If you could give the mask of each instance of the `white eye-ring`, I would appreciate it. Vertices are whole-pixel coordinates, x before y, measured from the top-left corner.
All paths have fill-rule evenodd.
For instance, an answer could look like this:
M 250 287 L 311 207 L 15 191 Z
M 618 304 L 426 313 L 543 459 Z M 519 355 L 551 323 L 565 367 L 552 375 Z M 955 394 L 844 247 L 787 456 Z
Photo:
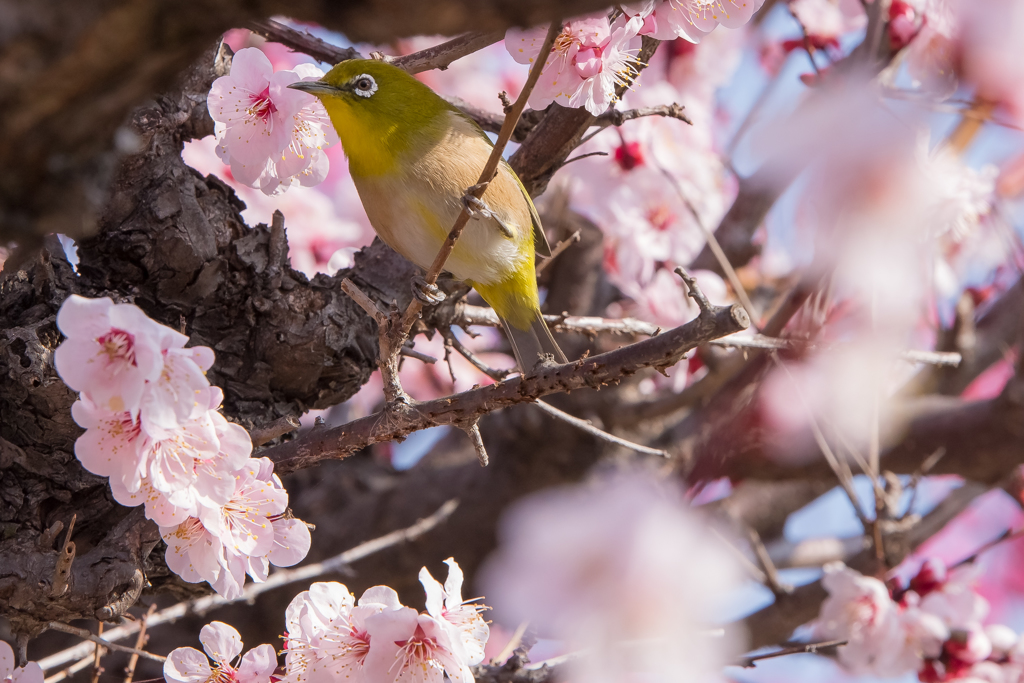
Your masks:
M 359 96 L 369 98 L 378 90 L 378 86 L 373 77 L 367 74 L 363 74 L 358 76 L 351 82 L 355 93 Z

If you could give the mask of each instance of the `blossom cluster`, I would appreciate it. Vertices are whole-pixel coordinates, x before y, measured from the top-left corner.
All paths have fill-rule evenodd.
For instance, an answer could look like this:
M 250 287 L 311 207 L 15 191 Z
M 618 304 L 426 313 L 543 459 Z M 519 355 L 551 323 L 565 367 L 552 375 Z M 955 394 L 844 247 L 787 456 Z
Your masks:
M 57 314 L 57 325 L 67 339 L 55 350 L 55 368 L 68 386 L 81 394 L 72 407 L 72 418 L 86 430 L 75 443 L 75 455 L 86 470 L 107 478 L 115 500 L 126 506 L 145 505 L 145 515 L 157 523 L 168 546 L 167 565 L 188 582 L 208 581 L 222 596 L 239 597 L 246 572 L 259 582 L 267 578 L 269 563 L 289 567 L 302 559 L 311 546 L 308 528 L 288 512 L 288 496 L 268 459 L 251 459 L 252 443 L 244 427 L 228 422 L 219 411 L 224 394 L 204 376 L 214 360 L 214 352 L 206 347 L 185 347 L 188 337 L 156 322 L 134 305 L 71 295 Z
M 344 584 L 318 581 L 295 597 L 286 610 L 285 683 L 331 683 L 440 682 L 445 674 L 454 683 L 471 683 L 474 679 L 470 667 L 482 662 L 490 629 L 480 614 L 483 606 L 461 600 L 463 574 L 455 560 L 448 558 L 449 574 L 443 587 L 424 566 L 419 576 L 426 593 L 426 613 L 401 605 L 396 591 L 386 586 L 369 587 L 357 601 Z M 264 644 L 244 655 L 237 667 L 232 664 L 243 648 L 236 629 L 216 621 L 202 629 L 200 639 L 214 664 L 212 668 L 204 655 L 191 647 L 178 648 L 170 653 L 163 669 L 166 683 L 201 683 L 212 680 L 230 680 L 239 683 L 267 683 L 278 665 L 271 646 Z
M 639 72 L 638 56 L 642 35 L 666 41 L 681 38 L 696 44 L 720 23 L 728 28 L 737 28 L 745 24 L 762 4 L 764 0 L 648 0 L 623 8 L 623 13 L 612 22 L 603 14 L 590 15 L 566 22 L 556 40 L 528 103 L 535 109 L 542 109 L 555 102 L 568 107 L 584 107 L 596 117 L 617 102 L 616 87 L 629 87 Z M 520 64 L 532 64 L 538 56 L 548 30 L 542 27 L 524 31 L 510 28 L 505 37 L 505 46 L 511 56 Z
M 312 95 L 286 87 L 295 82 L 317 80 L 325 74 L 313 64 L 298 64 L 291 70 L 275 71 L 269 59 L 258 48 L 245 48 L 234 54 L 230 73 L 214 81 L 207 100 L 209 112 L 215 123 L 218 156 L 229 166 L 235 179 L 268 195 L 282 192 L 292 185 L 313 186 L 323 181 L 329 172 L 329 160 L 323 150 L 337 142 L 338 137 L 321 102 Z
M 824 586 L 829 593 L 813 626 L 818 637 L 846 639 L 848 643 L 839 649 L 839 661 L 855 674 L 894 677 L 913 672 L 925 683 L 952 681 L 1002 683 L 1017 683 L 1024 680 L 1024 643 L 1012 629 L 1000 624 L 981 625 L 989 609 L 988 602 L 972 588 L 973 571 L 968 567 L 951 571 L 939 560 L 929 559 L 907 584 L 896 579 L 884 583 L 876 578 L 862 575 L 839 562 L 825 566 Z

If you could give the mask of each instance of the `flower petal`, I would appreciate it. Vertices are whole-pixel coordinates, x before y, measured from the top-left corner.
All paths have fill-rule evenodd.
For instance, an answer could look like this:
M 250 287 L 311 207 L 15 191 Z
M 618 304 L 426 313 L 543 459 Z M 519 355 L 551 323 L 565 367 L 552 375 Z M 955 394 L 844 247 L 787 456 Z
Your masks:
M 229 625 L 215 620 L 202 628 L 200 634 L 200 640 L 211 659 L 222 664 L 227 664 L 234 660 L 242 651 L 242 641 L 239 632 Z

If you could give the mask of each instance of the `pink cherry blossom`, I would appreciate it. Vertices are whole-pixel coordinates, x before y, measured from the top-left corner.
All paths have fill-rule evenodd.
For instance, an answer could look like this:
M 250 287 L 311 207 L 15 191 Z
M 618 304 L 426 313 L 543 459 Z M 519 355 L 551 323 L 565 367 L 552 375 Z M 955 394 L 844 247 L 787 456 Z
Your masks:
M 641 18 L 644 22 L 639 34 L 648 35 L 659 40 L 670 40 L 680 37 L 696 44 L 719 24 L 729 28 L 739 28 L 748 22 L 755 11 L 760 8 L 765 0 L 646 0 L 623 8 L 627 15 Z
M 9 644 L 4 641 L 0 641 L 0 683 L 44 683 L 44 674 L 38 662 L 29 662 L 21 667 L 15 667 L 15 658 L 13 650 Z
M 980 629 L 981 622 L 988 613 L 990 604 L 974 590 L 973 585 L 978 572 L 974 567 L 966 566 L 954 570 L 946 581 L 923 597 L 921 601 L 922 609 L 939 617 L 953 630 L 963 630 Z
M 167 683 L 221 683 L 228 681 L 235 683 L 269 683 L 277 664 L 276 654 L 272 645 L 263 644 L 245 653 L 236 667 L 233 662 L 242 653 L 242 640 L 236 629 L 224 623 L 215 621 L 201 628 L 200 636 L 206 655 L 196 649 L 188 647 L 177 648 L 169 654 L 164 664 L 164 677 Z M 206 656 L 213 661 L 212 667 Z
M 128 492 L 138 492 L 143 478 L 147 475 L 146 438 L 137 419 L 127 411 L 112 412 L 98 408 L 87 398 L 81 398 L 73 404 L 71 410 L 73 418 L 78 425 L 86 429 L 85 433 L 76 440 L 74 453 L 85 469 L 100 476 L 109 477 Z
M 866 23 L 866 16 L 862 6 L 858 0 L 793 0 L 788 4 L 789 9 L 798 19 L 809 36 L 828 39 L 836 39 L 848 32 L 862 28 Z
M 370 650 L 370 637 L 365 624 L 367 617 L 386 611 L 402 609 L 396 593 L 388 587 L 378 586 L 367 589 L 356 604 L 353 597 L 342 583 L 316 583 L 293 599 L 286 612 L 288 631 L 286 648 L 287 654 L 287 679 L 296 683 L 327 683 L 348 678 L 358 681 L 362 680 L 362 673 L 366 658 Z
M 288 494 L 272 474 L 272 465 L 267 458 L 248 460 L 234 475 L 234 490 L 229 500 L 222 505 L 211 506 L 198 499 L 196 506 L 197 513 L 176 526 L 162 526 L 159 531 L 168 545 L 166 560 L 169 567 L 189 582 L 208 581 L 218 593 L 230 598 L 240 596 L 247 572 L 256 582 L 267 579 L 270 562 L 286 566 L 300 561 L 309 549 L 309 532 L 303 523 L 286 517 Z M 275 521 L 287 520 L 279 525 Z
M 67 339 L 55 350 L 54 362 L 59 375 L 71 389 L 82 392 L 94 405 L 111 412 L 128 412 L 133 418 L 138 414 L 146 384 L 159 378 L 163 368 L 161 343 L 164 333 L 159 324 L 149 319 L 142 310 L 132 304 L 115 304 L 108 298 L 89 299 L 73 294 L 62 304 L 57 316 L 57 326 Z
M 318 582 L 312 584 L 309 589 L 296 595 L 287 608 L 285 613 L 287 629 L 285 649 L 286 655 L 286 679 L 292 683 L 305 683 L 317 662 L 328 656 L 325 650 L 327 634 L 339 620 L 346 621 L 356 601 L 344 585 L 336 582 Z
M 829 595 L 822 604 L 819 616 L 814 625 L 816 635 L 826 638 L 846 639 L 848 643 L 839 649 L 839 661 L 854 673 L 860 675 L 897 676 L 917 668 L 892 655 L 900 652 L 894 645 L 900 630 L 898 610 L 883 582 L 873 577 L 864 576 L 840 563 L 827 564 L 822 582 Z
M 540 636 L 562 640 L 567 651 L 586 650 L 586 655 L 572 661 L 569 679 L 602 683 L 630 680 L 688 681 L 702 680 L 727 662 L 730 648 L 737 646 L 724 638 L 708 638 L 705 633 L 714 605 L 739 578 L 738 567 L 720 541 L 712 537 L 674 487 L 643 471 L 602 478 L 583 486 L 547 490 L 524 499 L 508 511 L 499 528 L 499 548 L 482 570 L 481 580 L 497 613 L 513 624 L 528 620 Z M 628 650 L 617 646 L 629 641 Z
M 471 683 L 474 679 L 466 661 L 456 654 L 456 650 L 448 632 L 436 618 L 426 614 L 418 614 L 413 608 L 403 607 L 396 610 L 386 610 L 366 617 L 365 622 L 370 644 L 364 665 L 365 680 L 377 683 L 442 683 L 445 673 L 452 683 Z
M 1004 105 L 1018 122 L 1024 120 L 1024 64 L 1019 56 L 1020 39 L 1024 32 L 1024 7 L 1016 0 L 952 0 L 949 4 L 953 7 L 957 29 L 959 65 L 962 77 L 976 88 L 977 98 Z
M 636 76 L 636 55 L 641 47 L 638 32 L 643 24 L 641 18 L 627 19 L 623 16 L 611 26 L 602 14 L 568 22 L 556 41 L 539 80 L 529 100 L 530 107 L 541 110 L 554 102 L 570 107 L 584 107 L 595 116 L 604 112 L 615 102 L 615 86 L 627 84 Z M 526 31 L 511 29 L 506 33 L 505 44 L 508 51 L 517 62 L 531 65 L 538 55 L 546 33 L 545 27 Z
M 289 567 L 296 564 L 306 557 L 311 546 L 311 537 L 309 527 L 301 520 L 290 517 L 290 513 L 287 509 L 284 513 L 272 514 L 269 518 L 273 526 L 274 534 L 274 543 L 266 558 L 273 565 L 280 567 Z M 287 494 L 279 477 L 273 473 L 273 463 L 267 458 L 260 458 L 260 471 L 256 478 L 271 483 L 275 489 Z
M 181 578 L 189 583 L 209 582 L 213 585 L 219 582 L 226 563 L 223 546 L 219 539 L 207 530 L 198 517 L 190 517 L 176 526 L 160 527 L 161 536 L 167 544 L 165 559 L 167 566 Z M 218 592 L 230 599 L 240 595 L 242 587 L 236 580 L 230 587 Z M 224 586 L 224 581 L 218 584 Z
M 159 437 L 161 430 L 172 430 L 181 424 L 205 411 L 213 398 L 221 398 L 222 394 L 209 395 L 210 384 L 204 375 L 214 362 L 214 352 L 207 347 L 171 348 L 162 348 L 163 366 L 161 375 L 148 383 L 141 404 L 142 423 L 151 435 Z
M 250 459 L 247 464 L 236 473 L 235 491 L 230 500 L 219 508 L 204 507 L 199 514 L 204 526 L 217 536 L 227 549 L 239 555 L 260 557 L 269 554 L 274 544 L 274 529 L 269 517 L 283 513 L 287 507 L 288 496 L 285 491 L 275 488 L 272 483 L 258 479 L 261 463 L 256 459 Z
M 337 141 L 337 136 L 321 103 L 309 94 L 287 88 L 289 84 L 302 80 L 316 80 L 324 74 L 314 66 L 307 64 L 297 66 L 295 70 L 274 71 L 269 59 L 258 48 L 244 48 L 234 55 L 230 74 L 215 80 L 208 97 L 208 107 L 215 122 L 219 156 L 231 166 L 233 176 L 243 184 L 258 188 L 268 195 L 285 190 L 294 183 L 309 186 L 324 181 L 330 164 L 323 150 Z
M 464 578 L 463 572 L 453 557 L 444 561 L 450 569 L 444 587 L 432 577 L 426 567 L 421 568 L 419 579 L 426 592 L 426 608 L 428 613 L 449 630 L 453 644 L 464 649 L 464 659 L 471 665 L 476 665 L 483 661 L 484 651 L 489 635 L 489 627 L 480 614 L 484 607 L 463 600 L 461 591 Z

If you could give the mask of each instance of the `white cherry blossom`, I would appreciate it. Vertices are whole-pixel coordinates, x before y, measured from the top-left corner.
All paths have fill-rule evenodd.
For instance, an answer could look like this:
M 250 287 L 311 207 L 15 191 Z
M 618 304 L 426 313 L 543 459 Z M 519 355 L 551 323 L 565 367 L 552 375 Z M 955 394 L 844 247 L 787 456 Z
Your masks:
M 364 664 L 364 680 L 380 683 L 442 683 L 446 673 L 452 683 L 471 683 L 474 679 L 468 664 L 458 653 L 459 647 L 453 643 L 446 628 L 435 618 L 426 614 L 418 614 L 413 608 L 404 607 L 394 610 L 385 610 L 369 616 L 365 619 L 366 630 L 369 636 L 369 647 Z
M 466 661 L 471 665 L 476 665 L 483 661 L 485 648 L 489 635 L 489 627 L 480 614 L 483 608 L 479 605 L 462 601 L 462 586 L 465 576 L 454 558 L 448 558 L 445 562 L 449 568 L 449 574 L 443 586 L 432 577 L 426 567 L 421 568 L 419 579 L 426 592 L 426 606 L 427 612 L 449 630 L 454 645 L 459 645 L 463 648 Z
M 235 661 L 242 652 L 242 640 L 236 629 L 222 622 L 215 621 L 204 626 L 200 632 L 200 639 L 206 654 L 190 647 L 177 648 L 169 654 L 164 664 L 164 677 L 167 683 L 269 683 L 278 663 L 272 645 L 264 644 L 246 652 L 236 666 Z M 213 664 L 208 661 L 207 655 Z

